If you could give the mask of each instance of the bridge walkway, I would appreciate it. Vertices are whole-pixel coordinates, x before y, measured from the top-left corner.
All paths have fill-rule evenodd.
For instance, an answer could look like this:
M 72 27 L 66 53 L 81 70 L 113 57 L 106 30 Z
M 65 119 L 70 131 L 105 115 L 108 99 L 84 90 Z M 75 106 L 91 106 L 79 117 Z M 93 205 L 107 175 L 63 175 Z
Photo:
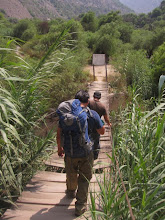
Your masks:
M 64 163 L 63 159 L 58 157 L 56 152 L 46 163 L 47 169 L 52 171 L 40 171 L 29 181 L 21 195 L 17 200 L 15 204 L 12 208 L 7 210 L 4 215 L 0 219 L 3 220 L 53 220 L 67 220 L 82 219 L 86 219 L 84 216 L 76 218 L 74 215 L 74 209 L 75 199 L 67 199 L 65 192 L 66 187 L 65 180 L 65 173 L 63 172 L 64 168 Z M 101 148 L 98 159 L 94 162 L 94 173 L 100 173 L 104 169 L 110 166 L 110 160 L 105 153 L 111 154 L 111 139 L 110 130 L 107 125 L 105 134 L 101 136 L 100 140 L 100 144 Z M 96 75 L 97 81 L 92 82 L 89 86 L 89 93 L 91 98 L 93 96 L 93 92 L 97 90 L 101 91 L 102 95 L 101 101 L 106 105 L 107 111 L 109 111 L 108 88 L 107 82 L 104 82 L 105 75 L 100 73 L 96 71 Z M 96 175 L 101 175 L 97 174 L 93 176 L 90 185 L 90 191 L 94 192 L 98 190 L 98 187 L 96 179 Z M 88 212 L 86 215 L 87 219 L 90 219 L 90 215 Z M 61 171 L 61 173 L 58 172 Z

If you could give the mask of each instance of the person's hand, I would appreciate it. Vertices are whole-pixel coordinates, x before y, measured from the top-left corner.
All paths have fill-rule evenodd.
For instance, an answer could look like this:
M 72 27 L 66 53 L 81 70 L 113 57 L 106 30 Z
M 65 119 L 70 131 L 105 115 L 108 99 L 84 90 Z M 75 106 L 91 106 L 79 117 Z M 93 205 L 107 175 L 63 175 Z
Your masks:
M 104 126 L 105 124 L 105 123 L 101 118 L 101 120 L 103 124 Z
M 63 157 L 64 153 L 64 149 L 62 147 L 58 147 L 58 156 Z

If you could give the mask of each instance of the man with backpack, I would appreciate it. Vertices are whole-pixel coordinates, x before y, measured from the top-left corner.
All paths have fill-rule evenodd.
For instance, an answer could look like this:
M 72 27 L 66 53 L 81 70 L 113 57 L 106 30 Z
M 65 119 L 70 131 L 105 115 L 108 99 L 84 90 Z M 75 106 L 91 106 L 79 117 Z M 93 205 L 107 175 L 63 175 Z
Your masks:
M 68 197 L 75 197 L 76 193 L 75 211 L 75 215 L 78 216 L 82 215 L 86 210 L 88 191 L 89 183 L 92 177 L 93 170 L 92 170 L 94 158 L 93 157 L 92 142 L 88 134 L 88 129 L 89 123 L 91 123 L 90 127 L 95 126 L 95 128 L 99 134 L 104 134 L 105 129 L 101 120 L 98 114 L 92 114 L 89 108 L 87 108 L 89 96 L 88 92 L 81 90 L 81 93 L 78 99 L 71 100 L 60 104 L 57 110 L 57 114 L 59 115 L 59 126 L 57 131 L 57 135 L 58 155 L 62 157 L 65 152 L 65 158 L 66 180 L 66 184 L 67 188 L 66 193 Z M 92 120 L 88 119 L 92 118 Z M 71 116 L 74 115 L 74 117 Z

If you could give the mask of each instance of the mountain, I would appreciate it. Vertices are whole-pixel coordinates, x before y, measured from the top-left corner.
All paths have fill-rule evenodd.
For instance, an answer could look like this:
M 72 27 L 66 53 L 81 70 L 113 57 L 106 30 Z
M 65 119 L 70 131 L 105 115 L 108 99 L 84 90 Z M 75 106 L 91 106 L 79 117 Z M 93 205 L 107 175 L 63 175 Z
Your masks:
M 93 11 L 97 14 L 95 15 L 105 14 L 113 10 L 115 11 L 119 10 L 123 14 L 133 12 L 133 11 L 126 6 L 122 4 L 119 0 L 0 0 L 0 11 L 4 12 L 8 17 L 13 17 L 18 19 L 29 18 L 34 18 L 32 17 L 43 19 L 48 19 L 60 17 L 63 18 L 71 18 L 87 12 L 89 11 Z
M 161 4 L 162 0 L 121 0 L 119 1 L 133 10 L 137 13 L 146 13 L 150 12 Z

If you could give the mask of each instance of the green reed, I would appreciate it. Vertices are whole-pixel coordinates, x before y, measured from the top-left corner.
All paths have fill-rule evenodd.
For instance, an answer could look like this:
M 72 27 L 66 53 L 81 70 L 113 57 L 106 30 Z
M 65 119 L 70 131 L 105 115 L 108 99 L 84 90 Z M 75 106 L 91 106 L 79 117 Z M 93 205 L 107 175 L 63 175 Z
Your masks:
M 98 182 L 100 190 L 95 197 L 91 192 L 91 204 L 97 203 L 98 199 L 100 202 L 99 212 L 98 214 L 96 206 L 91 205 L 91 214 L 93 219 L 121 219 L 125 220 L 132 219 L 128 205 L 128 203 L 125 197 L 127 191 L 127 193 L 134 217 L 139 220 L 145 219 L 150 220 L 164 219 L 165 207 L 165 148 L 164 150 L 165 144 L 165 115 L 164 113 L 165 103 L 163 99 L 152 111 L 148 112 L 143 111 L 137 101 L 137 96 L 133 96 L 132 102 L 129 105 L 118 117 L 120 118 L 118 126 L 114 129 L 113 138 L 113 151 L 111 157 L 111 170 L 109 171 L 110 179 L 106 178 L 106 182 L 102 177 Z M 119 178 L 115 155 L 118 161 L 122 178 Z M 122 186 L 122 179 L 126 188 L 126 193 L 124 190 Z

